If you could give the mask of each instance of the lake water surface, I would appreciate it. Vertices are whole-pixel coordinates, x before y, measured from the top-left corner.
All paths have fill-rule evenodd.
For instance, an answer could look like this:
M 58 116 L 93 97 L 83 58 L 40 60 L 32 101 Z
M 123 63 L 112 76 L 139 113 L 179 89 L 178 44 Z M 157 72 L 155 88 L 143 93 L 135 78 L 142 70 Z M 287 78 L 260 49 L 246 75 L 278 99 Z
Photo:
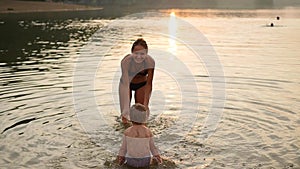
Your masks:
M 1 105 L 0 114 L 0 168 L 114 168 L 113 161 L 119 148 L 124 128 L 119 122 L 118 92 L 117 88 L 120 75 L 120 61 L 130 50 L 132 42 L 141 36 L 148 42 L 149 54 L 157 61 L 150 108 L 151 114 L 148 125 L 155 135 L 155 141 L 163 156 L 176 164 L 163 164 L 171 168 L 300 168 L 300 162 L 300 80 L 299 76 L 300 72 L 300 13 L 298 9 L 287 8 L 274 10 L 201 10 L 191 9 L 165 10 L 134 14 L 115 19 L 94 15 L 90 18 L 77 16 L 73 18 L 3 17 L 0 21 L 1 38 L 0 59 L 0 101 Z

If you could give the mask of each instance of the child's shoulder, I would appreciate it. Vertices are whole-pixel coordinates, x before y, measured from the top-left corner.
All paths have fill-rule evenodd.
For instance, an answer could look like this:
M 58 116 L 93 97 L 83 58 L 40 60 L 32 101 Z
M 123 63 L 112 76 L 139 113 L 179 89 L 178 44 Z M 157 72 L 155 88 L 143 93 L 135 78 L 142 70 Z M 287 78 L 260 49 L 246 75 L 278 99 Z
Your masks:
M 127 134 L 131 133 L 132 129 L 132 126 L 128 128 L 124 131 L 124 135 L 129 135 Z
M 132 126 L 128 128 L 124 131 L 124 135 L 128 137 L 143 137 L 148 138 L 153 136 L 151 130 L 147 127 L 143 125 L 143 126 L 136 127 L 132 127 Z
M 145 126 L 145 128 L 144 126 L 145 132 L 147 137 L 152 137 L 153 136 L 152 132 L 149 128 Z
M 144 130 L 149 131 L 147 132 L 151 132 L 150 128 L 146 127 L 148 126 L 143 126 Z

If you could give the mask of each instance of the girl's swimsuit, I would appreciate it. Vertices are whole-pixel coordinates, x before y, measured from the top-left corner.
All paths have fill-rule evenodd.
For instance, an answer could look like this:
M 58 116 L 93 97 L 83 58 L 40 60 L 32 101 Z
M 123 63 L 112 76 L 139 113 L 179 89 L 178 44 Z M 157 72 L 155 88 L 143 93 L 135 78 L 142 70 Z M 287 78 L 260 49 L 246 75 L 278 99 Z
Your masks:
M 132 83 L 131 81 L 130 86 L 130 90 L 134 90 L 135 91 L 146 85 L 147 81 L 143 81 L 145 82 L 136 83 Z M 137 73 L 138 74 L 133 74 L 131 71 L 130 74 L 134 76 L 134 75 L 137 76 L 147 76 L 148 74 L 148 70 L 146 69 L 144 70 L 143 70 Z
M 134 90 L 135 91 L 146 85 L 147 81 L 143 81 L 145 82 L 135 83 L 130 83 L 130 90 Z
M 128 71 L 129 76 L 133 77 L 134 79 L 137 76 L 147 76 L 148 74 L 148 69 L 145 69 L 139 72 L 135 72 L 130 70 L 130 67 Z M 141 88 L 147 84 L 147 81 L 143 81 L 145 82 L 134 83 L 130 82 L 130 86 L 129 87 L 131 91 L 133 91 L 131 90 L 135 91 Z M 134 61 L 132 59 L 129 66 L 132 67 L 132 65 Z M 145 68 L 146 67 L 145 63 L 146 65 L 145 61 L 143 64 L 145 65 L 143 67 Z

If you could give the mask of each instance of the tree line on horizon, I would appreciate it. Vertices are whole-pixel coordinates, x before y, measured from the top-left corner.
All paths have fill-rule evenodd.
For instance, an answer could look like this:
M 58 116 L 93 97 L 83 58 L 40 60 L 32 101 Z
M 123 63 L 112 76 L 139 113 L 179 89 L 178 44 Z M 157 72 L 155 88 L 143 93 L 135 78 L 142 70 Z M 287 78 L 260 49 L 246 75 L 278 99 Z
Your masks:
M 31 1 L 62 2 L 67 3 L 87 5 L 100 6 L 137 6 L 160 8 L 218 8 L 222 7 L 227 8 L 236 8 L 234 7 L 241 8 L 241 7 L 248 8 L 270 8 L 274 7 L 274 1 L 277 1 L 275 0 L 23 0 L 26 1 Z

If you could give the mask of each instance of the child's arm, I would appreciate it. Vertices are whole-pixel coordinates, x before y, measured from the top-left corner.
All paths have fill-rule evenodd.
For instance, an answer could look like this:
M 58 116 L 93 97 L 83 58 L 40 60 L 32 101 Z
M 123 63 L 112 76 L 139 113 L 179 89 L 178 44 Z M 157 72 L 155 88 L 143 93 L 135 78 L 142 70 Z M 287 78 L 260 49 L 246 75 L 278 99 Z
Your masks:
M 154 159 L 160 164 L 162 163 L 162 157 L 161 159 L 160 155 L 154 155 Z
M 154 159 L 156 159 L 158 163 L 162 163 L 162 160 L 160 156 L 159 151 L 155 145 L 154 144 L 153 136 L 151 137 L 150 138 L 150 148 L 151 152 L 154 157 Z
M 117 162 L 120 166 L 121 165 L 125 162 L 125 157 L 123 156 L 117 156 Z
M 117 161 L 119 165 L 123 164 L 125 161 L 125 157 L 127 150 L 127 146 L 126 137 L 127 136 L 123 135 L 122 144 L 120 148 L 119 153 L 117 157 Z

